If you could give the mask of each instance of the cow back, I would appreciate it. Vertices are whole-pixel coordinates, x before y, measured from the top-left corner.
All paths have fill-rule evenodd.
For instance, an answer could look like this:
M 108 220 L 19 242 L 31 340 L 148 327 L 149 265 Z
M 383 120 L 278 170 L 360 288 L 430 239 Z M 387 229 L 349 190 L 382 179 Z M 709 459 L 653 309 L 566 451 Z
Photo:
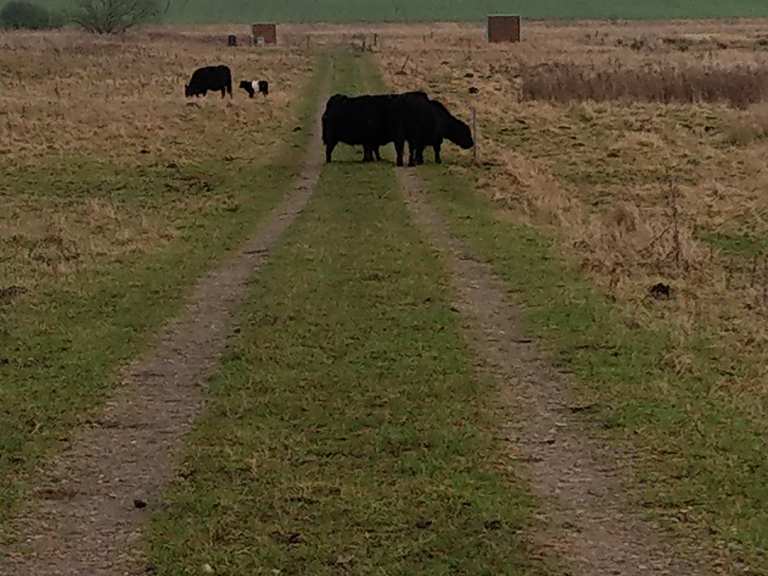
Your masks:
M 189 83 L 190 88 L 195 91 L 209 90 L 213 91 L 222 89 L 231 86 L 231 72 L 228 66 L 222 65 L 216 66 L 208 66 L 199 68 L 193 72 L 192 76 Z
M 360 144 L 374 146 L 382 145 L 392 141 L 392 95 L 373 95 L 349 96 L 337 94 L 327 100 L 326 108 L 323 117 L 323 136 L 326 143 L 339 141 L 352 145 Z

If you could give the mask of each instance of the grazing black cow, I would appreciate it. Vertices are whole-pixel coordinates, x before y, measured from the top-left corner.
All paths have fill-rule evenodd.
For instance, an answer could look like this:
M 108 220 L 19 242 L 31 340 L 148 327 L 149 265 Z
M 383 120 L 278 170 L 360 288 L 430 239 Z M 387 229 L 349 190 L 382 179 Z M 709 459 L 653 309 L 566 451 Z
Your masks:
M 436 131 L 433 139 L 426 144 L 433 146 L 434 150 L 435 163 L 441 164 L 440 150 L 444 138 L 464 149 L 469 149 L 474 146 L 474 142 L 470 128 L 467 124 L 452 115 L 440 101 L 434 100 L 430 100 L 430 102 L 435 119 Z M 422 150 L 421 163 L 423 163 L 423 152 Z
M 430 146 L 434 147 L 435 163 L 441 163 L 440 152 L 443 140 L 446 139 L 465 149 L 473 147 L 474 143 L 469 126 L 452 115 L 441 102 L 429 99 L 424 92 L 409 92 L 398 96 L 397 111 L 400 136 L 399 140 L 407 141 L 409 150 L 409 166 L 419 165 L 424 163 L 423 152 L 425 147 Z M 402 166 L 402 148 L 397 151 L 398 166 Z M 395 138 L 395 145 L 398 150 L 398 138 Z
M 409 165 L 414 166 L 415 151 L 425 148 L 425 140 L 436 132 L 435 120 L 431 110 L 428 97 L 425 92 L 417 91 L 397 95 L 392 98 L 391 112 L 393 117 L 392 130 L 392 138 L 395 146 L 397 166 L 403 166 L 404 145 L 407 141 L 409 149 Z
M 423 152 L 426 146 L 433 146 L 436 163 L 441 163 L 440 152 L 443 140 L 447 139 L 465 149 L 471 148 L 474 144 L 470 129 L 466 124 L 452 115 L 441 102 L 430 100 L 425 92 L 408 92 L 400 95 L 391 94 L 350 97 L 337 94 L 329 99 L 323 117 L 323 141 L 326 147 L 326 160 L 330 163 L 333 150 L 339 141 L 353 145 L 364 145 L 363 162 L 380 159 L 379 147 L 394 141 L 397 165 L 402 167 L 405 144 L 409 147 L 409 166 L 423 164 Z
M 334 148 L 340 142 L 351 145 L 362 145 L 364 150 L 363 162 L 373 161 L 374 155 L 379 160 L 378 147 L 394 140 L 395 119 L 393 105 L 394 95 L 368 95 L 352 97 L 336 94 L 327 101 L 322 120 L 322 134 L 326 152 L 326 161 L 331 162 Z
M 185 96 L 188 97 L 206 96 L 208 91 L 221 91 L 223 99 L 227 92 L 232 98 L 232 78 L 230 69 L 226 66 L 220 65 L 218 66 L 209 66 L 200 68 L 194 71 L 189 83 L 185 85 Z

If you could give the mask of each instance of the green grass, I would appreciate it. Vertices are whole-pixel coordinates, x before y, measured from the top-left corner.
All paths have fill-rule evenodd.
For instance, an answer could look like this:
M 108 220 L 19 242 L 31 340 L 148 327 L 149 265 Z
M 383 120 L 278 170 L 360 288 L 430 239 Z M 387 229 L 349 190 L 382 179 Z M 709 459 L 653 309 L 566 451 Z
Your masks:
M 472 376 L 471 360 L 459 334 L 458 322 L 448 300 L 446 280 L 439 260 L 410 223 L 390 164 L 360 165 L 358 151 L 338 149 L 338 160 L 324 170 L 314 198 L 256 280 L 243 316 L 243 330 L 211 384 L 207 415 L 195 427 L 178 482 L 167 496 L 167 509 L 155 516 L 150 536 L 151 558 L 160 576 L 195 574 L 207 563 L 220 575 L 267 574 L 531 574 L 518 532 L 525 524 L 532 503 L 497 455 L 488 408 L 497 391 Z M 335 89 L 358 91 L 369 76 L 354 58 L 343 56 L 337 60 Z
M 768 240 L 756 237 L 748 233 L 710 232 L 700 233 L 700 239 L 718 249 L 725 254 L 732 257 L 738 256 L 750 258 L 764 254 L 768 244 Z
M 250 23 L 255 21 L 300 22 L 413 21 L 476 21 L 485 19 L 487 14 L 498 13 L 521 14 L 524 18 L 569 19 L 649 19 L 751 17 L 768 16 L 768 5 L 760 0 L 681 0 L 674 2 L 666 0 L 648 0 L 641 2 L 630 0 L 595 0 L 564 2 L 560 0 L 544 0 L 537 2 L 522 0 L 392 0 L 373 2 L 346 0 L 292 0 L 288 1 L 266 0 L 258 2 L 251 0 L 229 0 L 225 2 L 213 3 L 206 0 L 178 0 L 173 2 L 166 21 L 176 23 L 220 23 L 229 22 Z M 62 9 L 72 5 L 64 0 L 38 0 L 41 5 Z
M 758 0 L 732 0 L 728 2 L 713 0 L 691 0 L 676 2 L 664 0 L 648 0 L 644 2 L 596 0 L 580 2 L 563 2 L 559 0 L 544 0 L 536 3 L 525 0 L 420 0 L 413 2 L 402 0 L 391 0 L 383 2 L 356 2 L 349 0 L 293 0 L 289 2 L 232 0 L 222 5 L 214 5 L 202 0 L 190 0 L 185 4 L 179 1 L 170 13 L 173 19 L 188 22 L 219 21 L 249 22 L 255 20 L 298 21 L 399 21 L 418 20 L 425 21 L 442 20 L 463 21 L 482 20 L 490 13 L 505 13 L 520 14 L 526 18 L 615 18 L 640 19 L 697 18 L 745 16 L 768 16 L 768 5 Z
M 161 323 L 178 310 L 183 298 L 192 283 L 221 256 L 244 240 L 281 196 L 296 172 L 294 146 L 303 146 L 307 136 L 300 134 L 289 137 L 279 158 L 268 166 L 233 168 L 223 163 L 197 166 L 192 172 L 205 174 L 211 183 L 210 195 L 230 200 L 184 225 L 179 236 L 162 249 L 141 257 L 129 256 L 82 273 L 30 295 L 15 305 L 0 305 L 0 526 L 27 488 L 25 477 L 50 451 L 52 447 L 104 400 L 116 383 L 117 368 L 138 353 Z M 146 180 L 132 171 L 109 171 L 110 184 L 133 202 L 150 203 L 162 202 L 164 188 L 175 184 L 172 178 L 155 171 Z M 320 71 L 307 90 L 300 108 L 304 124 L 313 113 Z M 83 191 L 82 181 L 99 181 L 100 172 L 89 173 L 87 164 L 72 176 L 72 185 Z M 48 181 L 40 179 L 40 194 L 50 193 Z M 24 188 L 29 194 L 37 193 L 34 188 Z M 57 184 L 52 190 L 66 189 Z M 260 182 L 255 192 L 253 182 Z
M 768 564 L 761 552 L 768 544 L 768 501 L 765 420 L 744 413 L 718 385 L 720 377 L 709 357 L 714 354 L 706 338 L 695 338 L 685 350 L 678 349 L 669 334 L 626 324 L 619 310 L 594 291 L 582 276 L 558 256 L 555 243 L 532 228 L 495 219 L 492 205 L 473 190 L 470 183 L 450 171 L 429 166 L 423 172 L 431 194 L 455 233 L 491 264 L 507 284 L 510 294 L 522 305 L 527 331 L 551 349 L 554 362 L 571 375 L 577 399 L 596 405 L 589 418 L 607 437 L 627 444 L 638 459 L 636 483 L 631 485 L 633 499 L 650 513 L 685 532 L 686 528 L 701 530 L 726 544 L 733 557 L 751 559 L 755 574 L 768 574 Z M 686 353 L 694 364 L 689 372 L 677 373 L 671 358 Z

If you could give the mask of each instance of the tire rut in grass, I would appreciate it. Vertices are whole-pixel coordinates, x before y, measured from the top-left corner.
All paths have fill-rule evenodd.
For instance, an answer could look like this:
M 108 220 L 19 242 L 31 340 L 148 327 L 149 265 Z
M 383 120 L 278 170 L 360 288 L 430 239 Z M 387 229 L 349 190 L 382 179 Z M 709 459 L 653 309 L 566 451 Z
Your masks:
M 249 279 L 263 265 L 272 248 L 308 202 L 321 171 L 320 120 L 318 111 L 306 158 L 294 188 L 266 219 L 254 237 L 195 286 L 181 315 L 162 330 L 155 346 L 124 370 L 121 386 L 100 415 L 85 428 L 76 432 L 67 450 L 41 470 L 33 500 L 11 524 L 11 532 L 16 544 L 9 550 L 0 550 L 0 575 L 67 576 L 100 576 L 144 573 L 141 550 L 137 544 L 147 516 L 157 508 L 160 491 L 171 478 L 177 450 L 203 405 L 205 381 L 213 372 L 235 327 L 235 313 L 245 296 Z
M 622 455 L 602 444 L 573 413 L 564 380 L 537 352 L 535 343 L 523 337 L 519 324 L 519 311 L 506 300 L 504 284 L 486 264 L 475 259 L 461 241 L 452 237 L 438 212 L 425 199 L 420 178 L 412 171 L 399 171 L 399 179 L 411 216 L 429 240 L 444 257 L 468 342 L 480 361 L 478 369 L 499 383 L 505 412 L 503 429 L 512 459 L 524 463 L 525 474 L 542 506 L 537 525 L 532 532 L 533 545 L 545 556 L 563 561 L 573 574 L 639 576 L 652 575 L 711 574 L 703 559 L 694 562 L 689 543 L 671 542 L 652 524 L 630 510 L 621 486 Z

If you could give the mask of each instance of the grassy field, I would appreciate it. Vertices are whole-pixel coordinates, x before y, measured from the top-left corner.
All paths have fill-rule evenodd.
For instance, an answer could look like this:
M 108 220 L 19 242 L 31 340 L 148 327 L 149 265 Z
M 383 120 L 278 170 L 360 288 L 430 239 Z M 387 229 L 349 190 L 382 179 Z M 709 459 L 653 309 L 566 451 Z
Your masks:
M 339 161 L 324 170 L 315 198 L 256 282 L 247 306 L 243 332 L 212 384 L 209 411 L 192 436 L 179 481 L 169 495 L 170 506 L 153 521 L 150 554 L 160 576 L 188 574 L 207 564 L 221 575 L 271 573 L 298 574 L 375 573 L 400 574 L 534 574 L 518 531 L 525 525 L 532 504 L 508 468 L 494 465 L 498 460 L 488 408 L 495 395 L 472 375 L 471 360 L 460 338 L 458 322 L 445 295 L 445 278 L 439 261 L 410 224 L 390 165 L 360 166 L 358 151 L 338 150 Z M 362 74 L 356 59 L 346 55 L 336 60 L 334 89 L 352 91 L 362 90 L 370 69 Z
M 292 132 L 293 126 L 306 124 L 312 98 L 305 98 L 313 65 L 307 54 L 282 50 L 239 58 L 191 40 L 120 42 L 67 34 L 48 36 L 13 34 L 8 41 L 27 56 L 20 62 L 11 50 L 1 50 L 4 120 L 0 127 L 1 169 L 0 268 L 0 519 L 7 514 L 26 485 L 24 477 L 75 426 L 84 422 L 115 385 L 116 368 L 144 347 L 151 332 L 175 311 L 190 284 L 227 250 L 238 244 L 275 202 L 296 170 L 293 147 L 301 145 L 307 132 Z M 265 102 L 211 98 L 193 106 L 184 102 L 181 75 L 212 56 L 230 62 L 236 71 L 258 71 L 273 78 L 274 98 Z
M 425 89 L 466 120 L 477 110 L 480 160 L 446 145 L 443 166 L 419 168 L 432 198 L 456 235 L 493 266 L 523 310 L 527 330 L 570 378 L 587 426 L 635 458 L 625 477 L 636 512 L 656 518 L 672 534 L 699 538 L 702 546 L 723 551 L 716 572 L 768 574 L 768 496 L 766 476 L 768 329 L 768 108 L 768 38 L 763 20 L 734 22 L 530 23 L 520 46 L 488 46 L 478 25 L 286 26 L 283 47 L 228 50 L 222 44 L 228 27 L 147 29 L 119 39 L 94 39 L 71 32 L 4 35 L 0 58 L 0 204 L 0 521 L 12 512 L 34 469 L 90 417 L 114 388 L 118 367 L 146 347 L 157 327 L 177 310 L 188 286 L 258 225 L 296 173 L 320 73 L 302 36 L 311 32 L 313 49 L 363 31 L 382 40 L 371 55 L 349 50 L 334 58 L 333 90 L 349 92 Z M 390 164 L 358 165 L 359 151 L 339 150 L 340 161 L 324 169 L 316 195 L 255 281 L 239 333 L 212 383 L 206 413 L 197 424 L 163 508 L 153 518 L 146 543 L 157 575 L 214 574 L 388 573 L 553 574 L 526 545 L 526 528 L 539 509 L 515 469 L 499 452 L 493 388 L 474 377 L 440 260 L 409 222 Z M 271 99 L 185 102 L 182 83 L 193 67 L 215 61 L 231 64 L 237 78 L 269 78 Z M 656 298 L 650 289 L 659 282 L 670 287 L 670 297 Z
M 388 83 L 400 89 L 426 88 L 466 119 L 473 105 L 479 117 L 481 166 L 474 167 L 467 155 L 449 157 L 450 170 L 427 170 L 432 191 L 459 234 L 495 265 L 527 310 L 529 329 L 552 346 L 554 358 L 582 384 L 576 392 L 593 408 L 593 421 L 637 454 L 635 499 L 639 506 L 678 530 L 702 530 L 712 535 L 711 546 L 722 546 L 736 565 L 746 558 L 765 573 L 763 550 L 768 542 L 764 512 L 768 495 L 764 489 L 766 421 L 765 380 L 766 303 L 765 240 L 765 104 L 761 101 L 735 109 L 727 98 L 687 103 L 639 102 L 630 83 L 626 95 L 602 98 L 626 72 L 637 77 L 652 69 L 707 69 L 711 80 L 747 65 L 763 71 L 767 62 L 757 47 L 760 29 L 749 25 L 666 24 L 585 29 L 578 26 L 560 28 L 556 39 L 543 26 L 514 54 L 484 45 L 480 37 L 467 34 L 451 46 L 437 39 L 433 45 L 417 30 L 378 55 Z M 559 86 L 564 102 L 539 99 L 525 82 L 538 80 L 530 69 L 582 67 L 581 77 L 595 89 L 592 98 L 574 96 L 567 82 Z M 671 286 L 671 299 L 655 299 L 648 289 L 660 282 Z M 470 85 L 480 90 L 477 99 L 467 94 Z M 407 53 L 412 63 L 400 74 Z
M 607 18 L 644 19 L 743 17 L 768 16 L 768 6 L 757 0 L 736 0 L 729 2 L 720 2 L 713 0 L 690 0 L 672 3 L 662 0 L 650 0 L 641 3 L 625 0 L 614 2 L 603 0 L 590 0 L 586 2 L 562 2 L 555 0 L 545 0 L 534 3 L 522 0 L 483 0 L 472 2 L 453 0 L 420 0 L 414 3 L 401 0 L 389 0 L 381 2 L 350 2 L 346 0 L 293 0 L 289 2 L 249 2 L 241 0 L 232 0 L 222 5 L 214 6 L 202 0 L 188 0 L 175 2 L 170 15 L 171 20 L 182 22 L 246 22 L 260 19 L 295 22 L 414 21 L 463 21 L 480 20 L 490 13 L 509 13 L 520 14 L 526 18 L 569 19 L 602 19 Z
M 482 20 L 490 13 L 511 13 L 534 19 L 682 19 L 768 16 L 768 6 L 759 0 L 733 0 L 726 2 L 714 0 L 689 0 L 674 2 L 663 0 L 648 0 L 644 2 L 596 0 L 576 2 L 563 2 L 556 0 L 544 0 L 537 2 L 522 0 L 420 0 L 416 2 L 401 0 L 389 0 L 378 2 L 354 2 L 347 0 L 295 0 L 280 2 L 273 0 L 258 2 L 243 0 L 230 0 L 215 4 L 202 0 L 175 0 L 164 18 L 167 23 L 248 23 L 261 20 L 284 22 L 361 22 L 412 21 L 469 21 Z M 41 4 L 63 10 L 73 5 L 65 0 L 37 0 Z

